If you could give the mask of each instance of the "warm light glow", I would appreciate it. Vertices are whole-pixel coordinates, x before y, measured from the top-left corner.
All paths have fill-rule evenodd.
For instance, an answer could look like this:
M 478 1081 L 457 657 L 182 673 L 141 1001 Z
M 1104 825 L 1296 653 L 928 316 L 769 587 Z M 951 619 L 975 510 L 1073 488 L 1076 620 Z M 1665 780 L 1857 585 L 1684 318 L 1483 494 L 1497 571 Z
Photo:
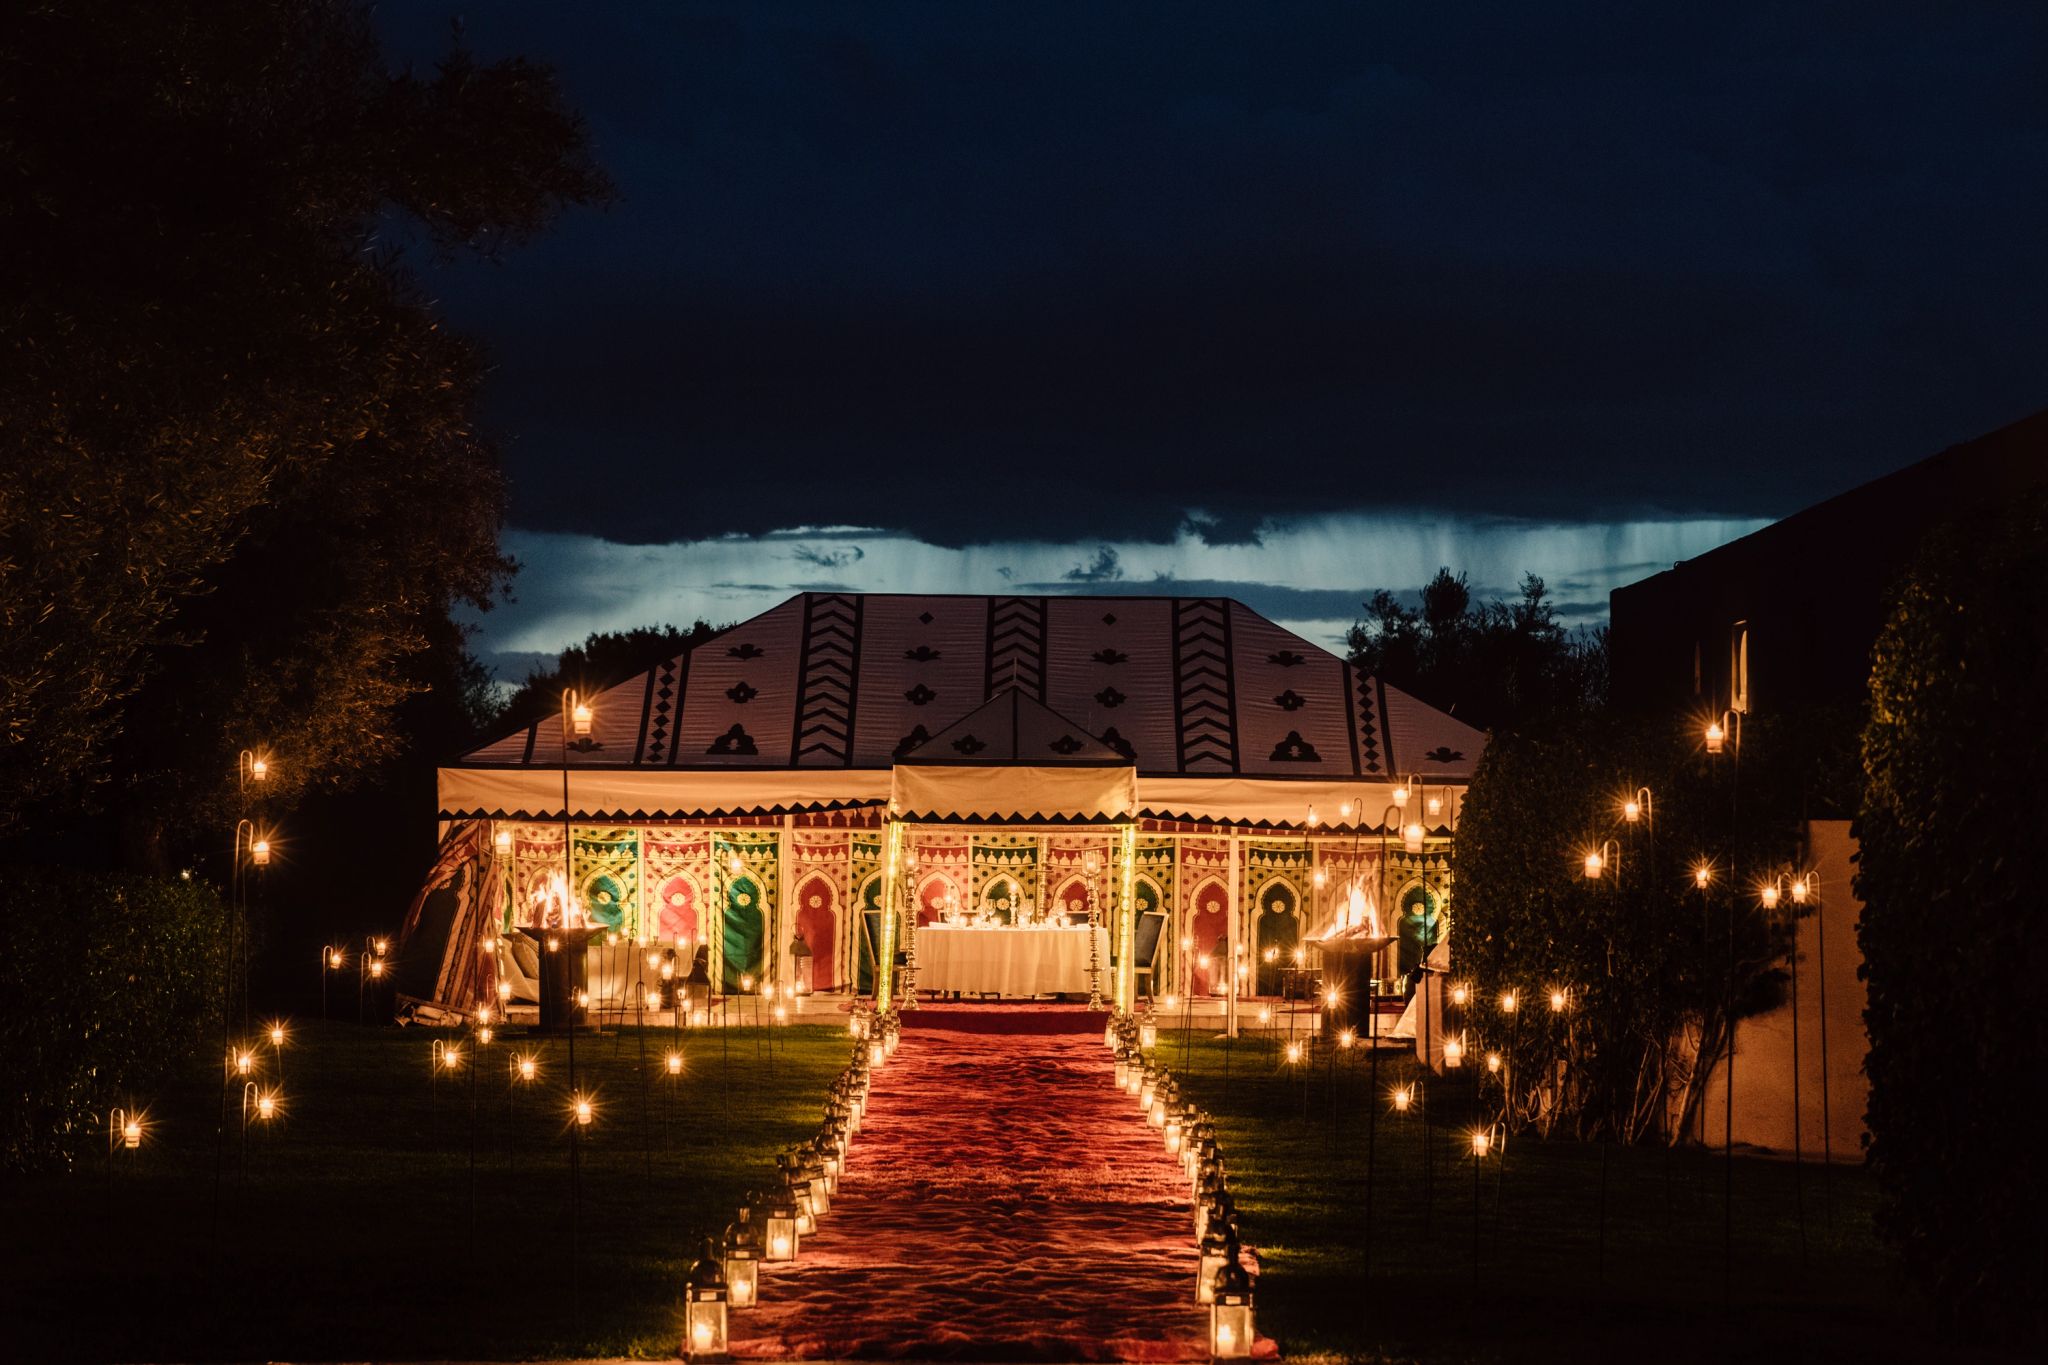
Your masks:
M 743 993 L 751 991 L 754 985 L 754 979 L 751 974 L 742 974 L 740 981 L 740 988 Z
M 580 990 L 576 993 L 576 1002 L 580 1009 L 588 1009 L 591 1001 L 591 996 L 588 989 Z
M 1350 1049 L 1356 1044 L 1356 1034 L 1352 1028 L 1346 1027 L 1339 1032 L 1338 1039 L 1338 1044 L 1341 1048 Z
M 509 1000 L 512 993 L 512 986 L 509 980 L 501 979 L 497 985 L 497 993 L 502 1003 Z
M 1392 804 L 1398 809 L 1405 809 L 1410 797 L 1410 789 L 1405 782 L 1396 785 L 1392 790 L 1391 795 Z
M 779 1233 L 770 1239 L 770 1246 L 771 1258 L 781 1260 L 791 1259 L 791 1237 L 785 1233 Z
M 1334 1009 L 1339 1004 L 1340 994 L 1336 987 L 1331 987 L 1325 991 L 1324 1000 L 1326 1007 Z
M 535 1079 L 537 1075 L 537 1061 L 531 1056 L 522 1055 L 517 1062 L 517 1070 L 520 1080 L 529 1082 Z
M 1488 1153 L 1491 1145 L 1491 1134 L 1484 1130 L 1474 1130 L 1471 1135 L 1470 1143 L 1471 1151 L 1475 1156 L 1482 1157 Z
M 594 1107 L 592 1101 L 586 1097 L 576 1096 L 573 1105 L 573 1115 L 578 1126 L 588 1126 L 592 1123 L 594 1116 Z
M 1327 870 L 1321 867 L 1317 867 L 1312 874 L 1312 883 L 1315 889 L 1322 890 L 1327 884 Z
M 546 949 L 550 952 L 558 951 L 560 947 L 560 940 L 558 936 L 550 935 L 546 939 Z
M 743 871 L 743 863 L 741 857 L 736 852 L 728 854 L 727 869 L 730 874 L 737 875 Z
M 1425 810 L 1429 816 L 1435 817 L 1441 814 L 1443 802 L 1440 797 L 1432 795 L 1425 800 Z
M 1628 823 L 1636 823 L 1640 821 L 1641 815 L 1641 808 L 1639 802 L 1632 797 L 1624 801 L 1622 807 L 1622 819 Z
M 644 1004 L 646 1009 L 650 1011 L 657 1010 L 660 1005 L 660 991 L 649 989 L 644 994 Z
M 273 1093 L 265 1093 L 259 1096 L 257 1106 L 258 1117 L 266 1121 L 274 1117 L 277 1110 L 277 1101 Z
M 247 1075 L 252 1071 L 253 1057 L 251 1053 L 244 1051 L 237 1054 L 235 1060 L 236 1071 L 240 1074 Z
M 1257 1019 L 1260 1025 L 1264 1025 L 1269 1024 L 1272 1019 L 1272 1011 L 1270 1007 L 1265 1006 L 1261 1006 L 1257 1013 Z
M 572 707 L 571 713 L 573 733 L 579 738 L 586 737 L 591 733 L 593 718 L 592 710 L 588 704 L 578 701 Z
M 1499 1007 L 1503 1013 L 1514 1013 L 1518 1006 L 1518 998 L 1516 992 L 1510 990 L 1502 992 L 1499 1001 Z
M 492 1016 L 491 1007 L 487 1004 L 478 1004 L 476 1011 L 476 1021 L 483 1026 L 490 1023 Z
M 788 1012 L 787 1007 L 778 1003 L 773 1009 L 773 1018 L 777 1024 L 786 1024 L 788 1019 Z
M 1412 854 L 1422 852 L 1424 847 L 1425 829 L 1420 822 L 1411 822 L 1403 828 L 1403 841 L 1404 851 Z
M 1710 884 L 1712 874 L 1710 866 L 1704 863 L 1696 865 L 1693 869 L 1693 879 L 1695 887 L 1703 890 Z
M 138 1148 L 142 1134 L 142 1125 L 138 1120 L 130 1119 L 123 1125 L 122 1132 L 123 1146 L 130 1149 Z
M 659 953 L 654 952 L 650 952 L 645 955 L 645 964 L 650 969 L 655 968 L 660 964 L 661 958 Z
M 1348 800 L 1340 803 L 1340 817 L 1347 820 L 1351 817 L 1352 811 L 1352 803 Z
M 705 1321 L 699 1320 L 693 1324 L 692 1333 L 694 1345 L 700 1350 L 707 1350 L 713 1342 L 713 1330 L 711 1324 Z
M 1465 1006 L 1469 999 L 1469 989 L 1466 985 L 1458 984 L 1452 988 L 1452 1003 L 1456 1006 Z
M 1291 951 L 1291 959 L 1297 965 L 1302 964 L 1305 960 L 1305 949 L 1298 946 Z
M 1780 899 L 1780 891 L 1778 885 L 1774 882 L 1765 884 L 1759 888 L 1759 893 L 1762 904 L 1766 909 L 1776 909 Z
M 1443 1059 L 1447 1068 L 1457 1068 L 1462 1066 L 1464 1055 L 1464 1045 L 1460 1037 L 1446 1038 L 1443 1048 Z
M 1407 1087 L 1403 1086 L 1395 1089 L 1392 1096 L 1394 1109 L 1398 1112 L 1405 1112 L 1409 1109 L 1412 1099 L 1412 1091 Z
M 1263 961 L 1269 964 L 1276 962 L 1278 958 L 1279 951 L 1277 947 L 1268 947 L 1262 954 Z
M 1501 1070 L 1502 1061 L 1501 1054 L 1495 1051 L 1489 1051 L 1486 1055 L 1486 1065 L 1490 1073 L 1497 1073 Z
M 1584 877 L 1590 880 L 1597 880 L 1602 877 L 1605 866 L 1605 860 L 1602 852 L 1595 850 L 1585 854 L 1583 860 Z
M 270 859 L 270 845 L 266 839 L 258 839 L 251 845 L 250 852 L 252 863 L 258 867 L 267 866 Z
M 447 1069 L 456 1069 L 460 1063 L 460 1050 L 458 1045 L 450 1044 L 444 1046 L 438 1054 L 441 1065 Z
M 378 937 L 373 940 L 374 950 L 377 956 L 381 957 L 385 955 L 388 950 L 388 940 L 383 937 Z
M 1567 1003 L 1567 995 L 1565 991 L 1554 987 L 1549 994 L 1549 1002 L 1551 1010 L 1555 1013 L 1564 1011 Z
M 665 1063 L 667 1073 L 671 1075 L 680 1075 L 683 1069 L 683 1056 L 678 1052 L 672 1051 L 666 1054 Z
M 368 966 L 369 975 L 374 978 L 380 978 L 384 972 L 385 964 L 382 959 L 372 959 Z
M 502 854 L 510 851 L 512 844 L 512 838 L 510 830 L 506 828 L 499 828 L 494 834 L 494 842 L 497 852 Z
M 1311 803 L 1307 809 L 1307 815 L 1306 820 L 1307 824 L 1310 828 L 1314 828 L 1318 826 L 1320 822 L 1316 807 Z
M 490 936 L 485 936 L 481 942 L 482 951 L 487 954 L 495 954 L 498 946 L 497 938 Z
M 1234 1329 L 1228 1324 L 1218 1324 L 1216 1331 L 1216 1345 L 1218 1349 L 1218 1354 L 1227 1354 L 1234 1347 L 1236 1336 Z
M 1292 1064 L 1301 1062 L 1302 1056 L 1302 1045 L 1297 1042 L 1291 1042 L 1286 1045 L 1285 1056 L 1288 1063 Z
M 327 956 L 328 966 L 332 969 L 340 969 L 344 964 L 344 956 L 341 951 L 330 949 Z
M 285 1040 L 286 1032 L 282 1024 L 274 1023 L 269 1027 L 269 1039 L 274 1047 L 281 1047 Z
M 1162 1004 L 1164 1008 L 1170 1011 L 1177 1008 L 1179 1004 L 1179 996 L 1170 993 L 1163 998 Z
M 1704 737 L 1706 753 L 1717 754 L 1722 753 L 1725 739 L 1725 732 L 1719 721 L 1715 720 L 1709 723 L 1705 731 Z
M 1798 904 L 1803 904 L 1807 901 L 1810 891 L 1809 879 L 1804 875 L 1793 880 L 1791 884 L 1791 892 L 1793 901 Z
M 479 1026 L 477 1033 L 477 1039 L 480 1045 L 489 1045 L 493 1039 L 493 1030 L 489 1025 Z

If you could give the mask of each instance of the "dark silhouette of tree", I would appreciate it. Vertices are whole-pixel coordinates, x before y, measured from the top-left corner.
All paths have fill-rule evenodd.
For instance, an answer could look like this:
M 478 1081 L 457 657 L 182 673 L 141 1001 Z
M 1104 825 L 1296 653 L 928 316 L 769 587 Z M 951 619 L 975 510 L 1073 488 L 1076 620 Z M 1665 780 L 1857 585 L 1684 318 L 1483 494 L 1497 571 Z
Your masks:
M 2024 1097 L 2048 1047 L 2048 1022 L 2037 995 L 2048 961 L 2043 925 L 2048 843 L 2048 623 L 2039 595 L 2048 573 L 2048 499 L 2033 497 L 1932 532 L 1895 595 L 1893 610 L 1874 647 L 1869 716 L 1862 739 L 1863 783 L 1856 890 L 1865 907 L 1857 926 L 1867 990 L 1870 1161 L 1884 1190 L 1879 1221 L 1932 1304 L 1957 1328 L 2037 1344 L 2048 1336 L 2048 1303 L 2040 1292 L 2041 1229 L 2048 1187 Z
M 1364 605 L 1366 615 L 1347 634 L 1351 660 L 1365 671 L 1483 729 L 1514 729 L 1570 717 L 1605 703 L 1607 666 L 1606 628 L 1571 630 L 1562 624 L 1541 577 L 1527 573 L 1515 601 L 1474 604 L 1466 576 L 1443 568 L 1421 591 L 1418 607 L 1407 607 L 1394 593 L 1379 589 Z
M 535 668 L 508 699 L 493 722 L 493 728 L 503 732 L 558 713 L 563 688 L 574 687 L 587 697 L 618 683 L 724 629 L 698 619 L 687 631 L 668 625 L 636 628 L 620 632 L 593 632 L 582 644 L 565 647 L 553 668 Z
M 222 820 L 240 747 L 274 751 L 272 802 L 359 779 L 407 747 L 397 707 L 438 671 L 418 656 L 462 647 L 451 606 L 489 606 L 513 568 L 497 548 L 504 493 L 495 453 L 473 422 L 483 357 L 444 326 L 406 264 L 418 252 L 489 254 L 537 235 L 565 206 L 603 201 L 609 187 L 547 69 L 519 59 L 479 65 L 456 42 L 432 73 L 390 68 L 362 5 L 342 0 L 79 0 L 14 7 L 0 26 L 0 268 L 8 277 L 0 410 L 0 827 L 66 822 L 97 805 L 118 815 L 130 861 L 160 866 L 190 832 Z

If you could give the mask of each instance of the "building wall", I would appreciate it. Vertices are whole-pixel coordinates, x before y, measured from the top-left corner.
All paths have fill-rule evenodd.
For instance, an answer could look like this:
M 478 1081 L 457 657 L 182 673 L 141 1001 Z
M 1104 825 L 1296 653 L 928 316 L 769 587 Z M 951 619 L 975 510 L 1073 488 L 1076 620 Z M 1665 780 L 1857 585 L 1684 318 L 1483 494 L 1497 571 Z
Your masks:
M 1867 685 L 1870 649 L 1881 625 L 1891 587 L 1929 529 L 2048 481 L 2048 412 L 2044 412 L 1839 495 L 1667 571 L 1617 589 L 1610 596 L 1611 693 L 1617 706 L 1634 711 L 1719 710 L 1731 705 L 1731 636 L 1738 622 L 1748 627 L 1751 703 L 1774 711 L 1861 698 Z
M 1862 1018 L 1867 996 L 1857 974 L 1862 962 L 1855 929 L 1864 907 L 1852 892 L 1856 846 L 1845 819 L 1808 823 L 1808 866 L 1819 873 L 1819 909 L 1799 924 L 1798 1068 L 1793 1065 L 1794 1009 L 1790 1001 L 1769 1014 L 1744 1021 L 1737 1033 L 1733 1134 L 1737 1145 L 1789 1154 L 1797 1148 L 1804 1157 L 1818 1159 L 1824 1149 L 1837 1161 L 1861 1162 L 1869 1084 L 1862 1068 L 1869 1045 Z M 1701 1112 L 1702 1140 L 1719 1149 L 1728 1140 L 1726 1067 L 1717 1065 L 1708 1083 Z M 1821 1047 L 1825 1020 L 1826 1052 Z

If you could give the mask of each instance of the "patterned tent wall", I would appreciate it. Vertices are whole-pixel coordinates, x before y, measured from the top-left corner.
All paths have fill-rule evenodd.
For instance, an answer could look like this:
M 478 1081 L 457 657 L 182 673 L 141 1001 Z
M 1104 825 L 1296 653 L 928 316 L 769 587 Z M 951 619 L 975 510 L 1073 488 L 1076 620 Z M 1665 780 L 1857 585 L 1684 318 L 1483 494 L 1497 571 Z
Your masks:
M 852 841 L 848 833 L 797 831 L 791 837 L 789 851 L 791 888 L 788 914 L 783 917 L 781 943 L 791 965 L 792 979 L 811 991 L 833 991 L 851 983 L 852 946 L 858 927 L 852 901 Z M 809 956 L 807 979 L 792 949 L 800 939 Z
M 408 910 L 399 938 L 394 987 L 399 1002 L 463 1012 L 494 996 L 495 982 L 481 944 L 487 928 L 503 914 L 504 877 L 487 822 L 472 821 L 459 823 L 443 841 L 435 865 Z
M 1283 970 L 1293 963 L 1295 948 L 1307 939 L 1306 922 L 1312 902 L 1313 849 L 1307 841 L 1261 841 L 1242 844 L 1240 854 L 1240 904 L 1243 913 L 1239 941 L 1251 973 L 1246 985 L 1252 995 L 1279 995 Z
M 1039 839 L 1034 834 L 978 834 L 971 843 L 971 908 L 1012 920 L 1023 906 L 1042 907 L 1042 870 Z
M 1174 982 L 1178 952 L 1178 939 L 1174 925 L 1178 868 L 1176 841 L 1169 837 L 1141 836 L 1136 849 L 1136 871 L 1133 879 L 1134 911 L 1139 914 L 1157 912 L 1167 916 L 1152 960 L 1153 968 L 1151 983 L 1155 995 L 1167 994 L 1167 983 Z
M 758 983 L 770 975 L 769 944 L 780 942 L 779 917 L 779 842 L 775 835 L 733 834 L 719 834 L 713 838 L 711 868 L 716 879 L 719 928 L 709 939 L 712 980 L 727 992 L 743 989 L 743 977 Z
M 849 955 L 843 979 L 851 979 L 860 993 L 869 994 L 874 990 L 875 956 L 880 946 L 880 922 L 884 900 L 881 882 L 883 850 L 881 840 L 872 836 L 856 835 L 852 841 L 849 883 L 852 889 L 850 898 L 856 910 L 849 937 Z
M 1384 930 L 1396 936 L 1393 968 L 1403 984 L 1429 951 L 1448 932 L 1452 875 L 1450 855 L 1442 851 L 1427 851 L 1419 855 L 1390 850 L 1387 871 L 1387 904 L 1382 916 Z

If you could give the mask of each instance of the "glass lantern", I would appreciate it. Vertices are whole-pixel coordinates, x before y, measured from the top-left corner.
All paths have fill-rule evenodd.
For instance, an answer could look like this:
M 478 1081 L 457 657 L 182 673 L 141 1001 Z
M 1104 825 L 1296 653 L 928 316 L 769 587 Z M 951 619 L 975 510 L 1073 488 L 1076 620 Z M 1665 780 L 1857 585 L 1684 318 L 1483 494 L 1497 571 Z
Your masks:
M 1130 1061 L 1128 1053 L 1123 1048 L 1119 1047 L 1115 1054 L 1114 1063 L 1114 1086 L 1121 1091 L 1127 1088 Z
M 723 1247 L 723 1271 L 727 1282 L 730 1308 L 743 1309 L 754 1307 L 758 1300 L 759 1264 L 762 1257 L 761 1235 L 758 1228 L 751 1222 L 751 1209 L 743 1204 L 739 1209 L 736 1221 L 726 1229 Z
M 1152 1050 L 1157 1044 L 1157 1024 L 1149 1018 L 1141 1023 L 1139 1030 L 1139 1045 L 1142 1050 Z
M 1201 1239 L 1196 1287 L 1196 1305 L 1206 1307 L 1214 1302 L 1214 1278 L 1226 1263 L 1236 1260 L 1238 1252 L 1237 1244 L 1223 1227 L 1211 1227 Z
M 824 1164 L 817 1155 L 814 1148 L 800 1153 L 796 1169 L 800 1178 L 808 1182 L 814 1217 L 822 1217 L 830 1212 L 831 1183 L 826 1173 Z
M 798 1259 L 800 1244 L 797 1206 L 792 1196 L 785 1190 L 771 1199 L 766 1206 L 764 1213 L 764 1249 L 763 1260 L 767 1262 L 793 1262 Z
M 701 1258 L 690 1269 L 686 1285 L 683 1354 L 688 1361 L 728 1360 L 727 1310 L 728 1306 L 728 1284 L 712 1241 L 706 1238 Z
M 1149 1062 L 1142 1071 L 1137 1094 L 1141 1110 L 1149 1112 L 1160 1077 Z
M 1249 1359 L 1252 1353 L 1254 1336 L 1251 1286 L 1248 1276 L 1233 1256 L 1215 1274 L 1211 1283 L 1210 1322 L 1210 1351 L 1213 1360 Z
M 1178 1113 L 1168 1114 L 1164 1127 L 1164 1147 L 1167 1155 L 1177 1157 L 1182 1147 L 1183 1133 L 1182 1122 Z

